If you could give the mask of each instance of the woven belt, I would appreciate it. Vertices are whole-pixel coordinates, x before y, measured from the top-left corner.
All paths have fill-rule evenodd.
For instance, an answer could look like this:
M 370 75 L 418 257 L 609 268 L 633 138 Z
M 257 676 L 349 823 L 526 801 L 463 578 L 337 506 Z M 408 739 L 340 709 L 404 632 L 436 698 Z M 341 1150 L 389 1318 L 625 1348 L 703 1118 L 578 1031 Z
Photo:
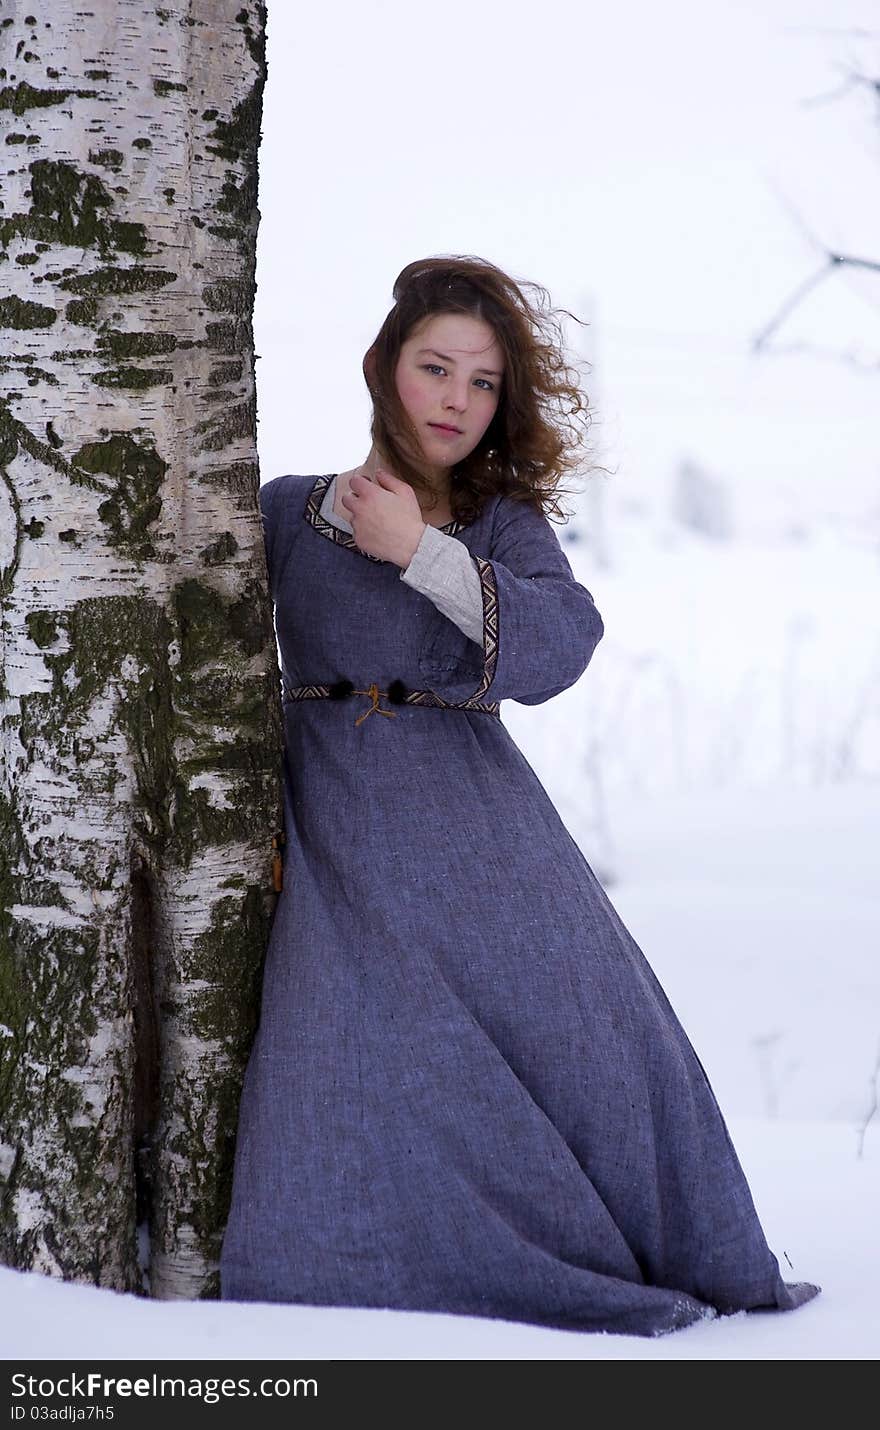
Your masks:
M 400 705 L 416 705 L 487 713 L 500 718 L 500 702 L 488 702 L 468 701 L 457 703 L 447 702 L 431 691 L 408 689 L 400 679 L 392 681 L 387 690 L 380 690 L 374 682 L 366 689 L 356 689 L 351 681 L 344 679 L 329 685 L 314 685 L 295 687 L 283 686 L 285 701 L 325 698 L 343 700 L 355 695 L 368 696 L 372 701 L 371 706 L 354 720 L 356 726 L 373 713 L 394 717 L 397 712 L 380 707 L 379 699 L 383 696 L 393 703 Z

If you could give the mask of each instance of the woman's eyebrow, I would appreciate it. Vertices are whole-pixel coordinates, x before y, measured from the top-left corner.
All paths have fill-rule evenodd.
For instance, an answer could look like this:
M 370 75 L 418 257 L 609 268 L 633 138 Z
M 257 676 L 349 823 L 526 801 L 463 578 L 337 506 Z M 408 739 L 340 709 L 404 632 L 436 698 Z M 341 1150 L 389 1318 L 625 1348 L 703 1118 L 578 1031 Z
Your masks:
M 447 356 L 433 349 L 426 349 L 418 350 L 417 355 L 429 354 L 430 353 L 446 362 L 455 363 L 455 359 Z M 476 371 L 500 378 L 504 375 L 500 372 L 484 368 L 474 369 Z

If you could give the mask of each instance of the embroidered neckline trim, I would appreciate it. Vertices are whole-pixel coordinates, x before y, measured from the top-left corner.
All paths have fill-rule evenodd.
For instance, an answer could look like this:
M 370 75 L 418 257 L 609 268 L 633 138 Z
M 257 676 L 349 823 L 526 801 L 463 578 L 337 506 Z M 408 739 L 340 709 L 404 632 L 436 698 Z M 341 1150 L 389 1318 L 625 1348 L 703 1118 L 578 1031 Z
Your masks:
M 304 510 L 304 518 L 319 532 L 337 544 L 345 546 L 371 561 L 382 563 L 383 559 L 362 551 L 357 545 L 353 535 L 330 522 L 321 514 L 321 507 L 328 488 L 337 474 L 329 473 L 318 477 L 313 486 Z M 452 521 L 434 529 L 449 535 L 455 535 L 461 530 L 472 524 L 454 518 Z

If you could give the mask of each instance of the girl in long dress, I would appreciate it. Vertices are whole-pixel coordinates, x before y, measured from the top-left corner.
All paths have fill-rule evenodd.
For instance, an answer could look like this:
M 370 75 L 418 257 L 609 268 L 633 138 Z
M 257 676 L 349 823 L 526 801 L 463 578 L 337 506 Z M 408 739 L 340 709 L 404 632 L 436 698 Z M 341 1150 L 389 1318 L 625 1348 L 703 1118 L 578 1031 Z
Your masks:
M 502 720 L 500 702 L 543 703 L 581 678 L 604 632 L 591 592 L 577 582 L 550 522 L 562 477 L 581 461 L 587 404 L 542 288 L 517 282 L 484 259 L 440 256 L 409 264 L 394 283 L 394 304 L 363 362 L 373 404 L 370 453 L 359 467 L 344 473 L 278 476 L 259 491 L 282 666 L 285 833 L 283 881 L 267 951 L 261 1011 L 240 1105 L 231 1209 L 220 1260 L 223 1299 L 446 1311 L 577 1329 L 655 1335 L 737 1310 L 792 1310 L 819 1292 L 810 1282 L 784 1283 L 706 1073 L 661 986 Z

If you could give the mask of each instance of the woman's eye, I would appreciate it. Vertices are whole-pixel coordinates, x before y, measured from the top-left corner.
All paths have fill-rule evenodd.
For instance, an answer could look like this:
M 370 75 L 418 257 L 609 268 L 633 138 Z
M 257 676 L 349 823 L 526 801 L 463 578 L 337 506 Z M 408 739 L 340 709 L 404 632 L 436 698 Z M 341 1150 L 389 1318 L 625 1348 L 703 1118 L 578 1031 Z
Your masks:
M 441 373 L 445 372 L 444 368 L 437 364 L 428 364 L 424 365 L 426 371 Z M 495 386 L 489 379 L 479 378 L 475 380 L 484 383 L 487 391 L 495 391 Z

